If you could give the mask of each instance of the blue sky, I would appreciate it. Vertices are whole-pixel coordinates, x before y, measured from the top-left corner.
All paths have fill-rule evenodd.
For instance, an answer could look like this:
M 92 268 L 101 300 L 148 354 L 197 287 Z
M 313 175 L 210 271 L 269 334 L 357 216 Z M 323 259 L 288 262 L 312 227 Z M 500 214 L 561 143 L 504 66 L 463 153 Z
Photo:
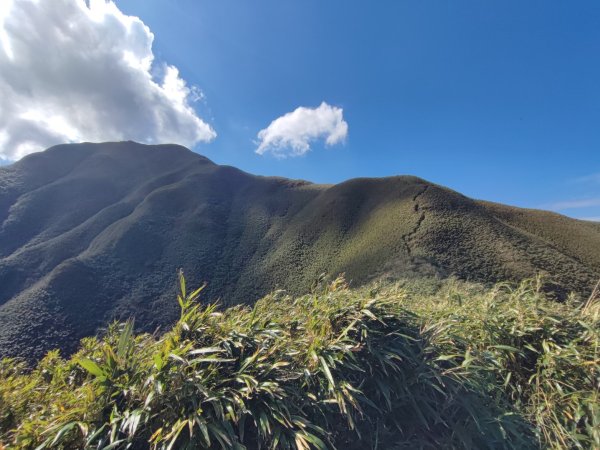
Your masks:
M 126 15 L 137 16 L 153 32 L 153 72 L 160 71 L 163 62 L 177 68 L 182 81 L 199 88 L 205 97 L 192 105 L 197 114 L 215 133 L 193 147 L 219 164 L 228 164 L 256 174 L 277 175 L 332 184 L 353 177 L 413 174 L 457 190 L 469 196 L 526 207 L 552 209 L 574 217 L 600 218 L 600 1 L 526 1 L 397 1 L 363 2 L 344 0 L 166 1 L 116 0 L 117 7 Z M 323 101 L 342 114 L 348 129 L 346 138 L 328 147 L 322 139 L 311 141 L 311 150 L 299 157 L 278 158 L 271 153 L 257 154 L 257 132 L 268 127 L 273 120 L 300 107 L 317 108 Z
M 363 2 L 343 0 L 263 1 L 166 1 L 118 0 L 121 11 L 140 17 L 155 33 L 154 50 L 157 57 L 179 67 L 183 78 L 203 89 L 218 137 L 211 143 L 197 146 L 197 150 L 219 163 L 230 164 L 257 174 L 273 174 L 330 183 L 354 177 L 414 174 L 461 191 L 467 195 L 521 206 L 559 209 L 575 217 L 600 217 L 600 174 L 600 137 L 600 2 L 528 1 L 483 2 L 479 1 L 403 1 Z M 350 130 L 345 145 L 324 148 L 319 142 L 303 157 L 281 159 L 254 154 L 256 133 L 276 117 L 300 106 L 318 106 L 322 100 L 342 108 Z M 566 208 L 572 201 L 595 206 Z

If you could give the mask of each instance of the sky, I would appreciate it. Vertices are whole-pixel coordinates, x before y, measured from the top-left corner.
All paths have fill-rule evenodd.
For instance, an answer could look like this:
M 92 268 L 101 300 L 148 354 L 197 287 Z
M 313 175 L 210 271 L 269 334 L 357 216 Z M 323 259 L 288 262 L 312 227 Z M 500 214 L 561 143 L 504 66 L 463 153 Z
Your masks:
M 12 161 L 56 143 L 131 139 L 150 143 L 179 142 L 217 162 L 260 175 L 276 175 L 332 184 L 351 178 L 413 174 L 473 197 L 524 207 L 550 209 L 573 217 L 600 220 L 600 1 L 565 2 L 556 0 L 483 2 L 479 0 L 434 1 L 270 0 L 88 0 L 1 0 L 0 15 L 0 160 Z

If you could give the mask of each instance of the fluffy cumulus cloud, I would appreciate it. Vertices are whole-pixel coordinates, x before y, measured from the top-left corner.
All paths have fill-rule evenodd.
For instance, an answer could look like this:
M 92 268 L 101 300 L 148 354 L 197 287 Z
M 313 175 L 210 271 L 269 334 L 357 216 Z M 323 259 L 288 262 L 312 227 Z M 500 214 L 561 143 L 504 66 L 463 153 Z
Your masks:
M 216 136 L 215 131 L 197 115 L 192 105 L 202 95 L 196 88 L 188 86 L 174 66 L 155 64 L 152 49 L 153 33 L 138 17 L 124 15 L 111 0 L 0 0 L 0 131 L 0 158 L 14 160 L 57 143 L 81 141 L 101 141 L 130 139 L 148 143 L 165 142 L 187 145 L 210 141 Z
M 320 139 L 324 139 L 326 145 L 334 145 L 342 142 L 346 139 L 348 131 L 348 123 L 344 120 L 342 108 L 334 107 L 324 102 L 317 108 L 300 107 L 295 110 L 280 117 L 271 122 L 269 126 L 258 133 L 258 147 L 256 152 L 261 155 L 269 152 L 278 157 L 297 156 L 303 155 L 309 151 L 311 143 Z

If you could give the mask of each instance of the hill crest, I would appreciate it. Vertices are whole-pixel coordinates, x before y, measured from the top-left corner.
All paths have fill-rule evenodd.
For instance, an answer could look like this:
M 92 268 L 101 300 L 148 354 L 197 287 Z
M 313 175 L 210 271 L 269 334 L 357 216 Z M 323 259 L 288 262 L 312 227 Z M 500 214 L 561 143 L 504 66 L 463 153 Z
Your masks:
M 333 276 L 343 272 L 355 286 L 376 279 L 420 276 L 453 277 L 489 282 L 520 279 L 544 272 L 560 297 L 572 290 L 585 294 L 600 275 L 600 227 L 551 213 L 522 209 L 470 199 L 456 192 L 417 177 L 357 178 L 335 185 L 319 185 L 300 180 L 254 176 L 233 167 L 219 165 L 183 147 L 170 145 L 149 146 L 130 142 L 117 143 L 60 145 L 27 157 L 13 165 L 0 168 L 0 330 L 0 355 L 40 355 L 51 347 L 73 348 L 81 337 L 93 334 L 112 319 L 136 316 L 136 323 L 149 330 L 172 321 L 177 316 L 171 302 L 177 268 L 182 268 L 194 282 L 207 281 L 206 300 L 222 299 L 226 303 L 252 302 L 274 289 L 283 288 L 295 294 L 305 292 L 323 271 Z

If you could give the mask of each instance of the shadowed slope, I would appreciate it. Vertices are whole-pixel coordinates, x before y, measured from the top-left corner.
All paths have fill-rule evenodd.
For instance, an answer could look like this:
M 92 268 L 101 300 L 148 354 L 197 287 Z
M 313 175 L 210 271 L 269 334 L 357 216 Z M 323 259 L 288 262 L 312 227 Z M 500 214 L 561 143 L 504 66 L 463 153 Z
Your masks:
M 127 142 L 57 146 L 0 170 L 0 354 L 19 354 L 39 357 L 51 346 L 71 350 L 80 337 L 92 334 L 114 317 L 136 316 L 137 324 L 148 330 L 170 322 L 177 316 L 170 300 L 176 269 L 182 267 L 191 278 L 209 280 L 205 299 L 223 298 L 226 303 L 252 302 L 273 289 L 283 288 L 295 293 L 304 292 L 323 271 L 333 275 L 343 272 L 356 285 L 380 276 L 393 278 L 418 275 L 451 275 L 488 282 L 523 278 L 542 270 L 564 289 L 585 293 L 600 274 L 600 228 L 552 214 L 549 222 L 544 213 L 478 202 L 415 177 L 349 180 L 334 187 L 278 178 L 253 176 L 231 167 L 219 166 L 179 145 L 149 146 Z

